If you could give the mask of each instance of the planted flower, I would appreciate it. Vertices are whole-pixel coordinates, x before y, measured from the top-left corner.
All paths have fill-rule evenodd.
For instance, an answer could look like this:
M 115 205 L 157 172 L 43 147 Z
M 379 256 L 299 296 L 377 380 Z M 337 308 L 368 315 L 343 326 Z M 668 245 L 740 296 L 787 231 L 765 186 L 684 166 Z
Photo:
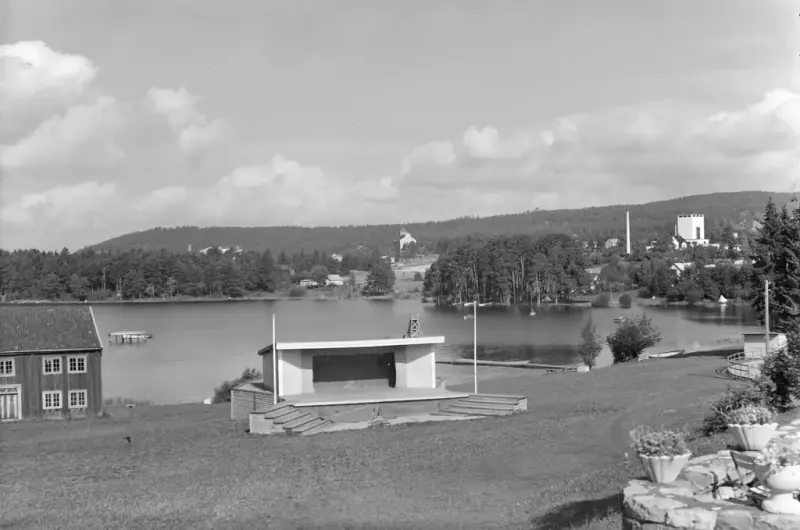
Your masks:
M 757 475 L 769 492 L 769 498 L 763 501 L 762 506 L 767 512 L 782 514 L 800 514 L 800 503 L 794 497 L 794 492 L 800 489 L 800 449 L 790 445 L 786 445 L 774 439 L 755 460 L 756 466 L 755 470 Z
M 774 423 L 776 415 L 772 410 L 767 407 L 760 405 L 749 405 L 744 407 L 734 410 L 728 414 L 729 424 L 736 425 L 766 425 Z
M 686 439 L 685 433 L 668 430 L 655 430 L 644 428 L 636 428 L 631 433 L 633 440 L 632 447 L 639 457 L 651 481 L 662 483 L 668 483 L 673 482 L 686 464 L 691 454 Z
M 770 409 L 762 405 L 749 405 L 733 411 L 727 414 L 729 423 L 728 427 L 737 439 L 738 443 L 747 451 L 759 451 L 764 449 L 772 438 L 776 435 L 778 425 L 775 421 L 775 413 Z

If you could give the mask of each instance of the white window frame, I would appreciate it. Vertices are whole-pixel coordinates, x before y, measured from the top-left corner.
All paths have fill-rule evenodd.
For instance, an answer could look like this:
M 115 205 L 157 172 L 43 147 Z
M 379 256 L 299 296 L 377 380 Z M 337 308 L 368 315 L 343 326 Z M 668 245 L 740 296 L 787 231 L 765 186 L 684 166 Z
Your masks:
M 84 389 L 80 389 L 78 390 L 69 390 L 68 397 L 68 405 L 69 409 L 84 409 L 88 407 L 88 391 Z M 76 398 L 76 405 L 73 405 L 72 400 L 73 396 L 80 396 L 81 394 L 83 397 L 83 405 L 77 403 L 78 400 Z
M 44 375 L 58 375 L 63 373 L 63 360 L 61 356 L 44 356 L 42 359 L 42 369 Z M 47 361 L 53 361 L 58 360 L 58 371 L 47 371 Z
M 42 406 L 43 410 L 61 410 L 63 406 L 63 392 L 60 390 L 49 390 L 42 392 Z M 58 406 L 53 405 L 49 406 L 47 404 L 47 395 L 58 395 Z
M 66 361 L 67 373 L 74 374 L 87 373 L 87 355 L 74 355 L 72 356 L 68 356 Z M 81 370 L 78 369 L 74 370 L 71 369 L 71 364 L 70 364 L 73 359 L 77 360 L 76 361 L 76 368 L 78 365 L 78 361 L 81 360 L 83 361 L 83 369 Z
M 16 365 L 15 360 L 12 356 L 12 358 L 0 358 L 0 367 L 6 366 L 5 362 L 6 363 L 10 363 L 10 371 L 4 372 L 2 367 L 0 370 L 0 377 L 15 377 L 15 369 Z

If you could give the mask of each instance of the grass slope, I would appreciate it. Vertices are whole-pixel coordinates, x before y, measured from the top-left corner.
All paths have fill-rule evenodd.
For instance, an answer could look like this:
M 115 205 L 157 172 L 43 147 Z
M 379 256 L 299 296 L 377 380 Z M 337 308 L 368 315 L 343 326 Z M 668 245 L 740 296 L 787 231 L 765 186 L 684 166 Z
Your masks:
M 756 191 L 709 194 L 683 197 L 640 205 L 617 205 L 577 209 L 528 212 L 479 218 L 462 218 L 439 222 L 411 223 L 404 225 L 419 242 L 434 247 L 436 242 L 442 239 L 478 234 L 536 234 L 550 232 L 575 233 L 582 237 L 622 237 L 625 232 L 624 216 L 626 210 L 631 210 L 632 236 L 636 240 L 650 238 L 653 232 L 672 234 L 677 214 L 686 213 L 705 213 L 707 231 L 724 222 L 747 223 L 760 216 L 768 198 L 772 196 L 777 203 L 788 202 L 792 194 Z M 325 252 L 345 251 L 362 244 L 387 250 L 398 237 L 401 225 L 363 225 L 363 226 L 317 227 L 313 228 L 293 226 L 269 227 L 195 227 L 159 228 L 128 234 L 97 244 L 94 248 L 106 250 L 113 249 L 127 250 L 133 248 L 157 249 L 162 247 L 175 252 L 184 252 L 191 243 L 195 250 L 210 246 L 223 246 L 238 245 L 246 249 L 262 252 L 269 248 L 275 253 L 319 250 Z
M 582 374 L 540 375 L 512 368 L 502 378 L 494 368 L 481 383 L 481 393 L 527 394 L 531 412 L 511 417 L 326 434 L 310 437 L 259 437 L 233 432 L 228 407 L 194 405 L 113 409 L 111 418 L 60 423 L 32 422 L 1 426 L 3 524 L 16 528 L 261 528 L 566 528 L 619 529 L 619 515 L 621 486 L 640 469 L 624 459 L 632 424 L 698 426 L 709 405 L 723 390 L 726 382 L 715 373 L 724 362 L 720 356 L 657 360 Z M 466 382 L 472 367 L 448 367 L 454 382 Z M 695 443 L 695 454 L 715 449 L 706 441 Z M 121 439 L 132 435 L 132 445 Z

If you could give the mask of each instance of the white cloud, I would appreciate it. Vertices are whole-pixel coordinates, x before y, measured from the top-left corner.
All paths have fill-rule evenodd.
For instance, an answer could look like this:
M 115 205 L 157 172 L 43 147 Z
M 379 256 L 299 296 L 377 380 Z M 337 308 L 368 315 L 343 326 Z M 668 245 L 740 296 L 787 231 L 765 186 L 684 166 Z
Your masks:
M 176 90 L 153 87 L 148 92 L 145 98 L 145 104 L 158 114 L 164 116 L 178 136 L 178 144 L 189 154 L 199 152 L 215 143 L 224 135 L 223 123 L 219 120 L 209 122 L 206 116 L 198 108 L 200 98 L 189 93 L 183 86 Z
M 546 197 L 551 208 L 576 207 L 632 201 L 658 200 L 668 197 L 726 190 L 764 189 L 780 191 L 789 189 L 796 176 L 800 157 L 800 95 L 786 90 L 776 90 L 766 94 L 760 102 L 722 112 L 677 101 L 664 101 L 613 109 L 604 112 L 563 117 L 546 130 L 525 130 L 504 140 L 503 135 L 493 127 L 469 127 L 462 136 L 463 149 L 452 150 L 450 141 L 422 145 L 403 160 L 403 180 L 399 195 L 409 197 L 438 190 L 472 190 L 474 202 L 485 202 L 485 193 L 504 192 L 510 204 L 522 197 L 531 205 Z M 449 200 L 452 215 L 463 215 L 475 208 Z M 414 191 L 424 187 L 428 192 Z
M 15 140 L 21 135 L 29 134 L 41 120 L 77 102 L 88 93 L 98 71 L 97 67 L 86 57 L 55 51 L 40 41 L 22 41 L 0 46 L 0 130 L 0 144 Z
M 103 221 L 94 215 L 105 210 L 112 205 L 109 201 L 115 196 L 116 188 L 114 183 L 84 182 L 68 186 L 56 186 L 42 192 L 22 195 L 15 203 L 4 206 L 0 212 L 0 220 L 11 225 L 33 225 L 40 230 L 51 230 L 55 232 L 79 228 L 89 228 Z
M 0 165 L 9 168 L 21 168 L 62 166 L 78 161 L 93 166 L 105 166 L 118 164 L 125 159 L 125 154 L 115 142 L 116 136 L 125 127 L 125 111 L 113 98 L 102 97 L 90 105 L 79 105 L 72 107 L 62 115 L 54 116 L 40 124 L 33 133 L 13 145 L 0 147 Z
M 41 41 L 22 41 L 0 46 L 0 99 L 9 98 L 31 100 L 56 97 L 68 97 L 80 95 L 95 78 L 98 70 L 87 57 L 62 53 L 53 50 Z
M 411 154 L 403 158 L 402 163 L 402 173 L 405 174 L 409 172 L 412 167 L 431 166 L 445 166 L 451 164 L 455 159 L 454 145 L 448 141 L 434 141 L 418 147 L 413 150 Z
M 363 200 L 380 203 L 391 203 L 397 201 L 399 194 L 399 189 L 391 177 L 383 177 L 378 180 L 363 180 L 358 182 L 355 186 L 359 197 Z

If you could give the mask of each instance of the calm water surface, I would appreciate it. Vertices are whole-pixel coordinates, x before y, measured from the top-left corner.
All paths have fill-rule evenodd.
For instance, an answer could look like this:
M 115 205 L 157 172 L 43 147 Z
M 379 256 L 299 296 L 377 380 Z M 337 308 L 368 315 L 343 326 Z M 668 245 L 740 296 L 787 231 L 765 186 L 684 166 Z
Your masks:
M 256 351 L 272 341 L 271 315 L 276 313 L 278 341 L 351 340 L 402 336 L 406 329 L 410 312 L 419 314 L 424 335 L 446 335 L 446 352 L 472 358 L 473 320 L 464 320 L 465 310 L 438 308 L 415 300 L 389 301 L 342 300 L 338 301 L 276 301 L 227 303 L 95 305 L 94 309 L 102 337 L 113 331 L 148 331 L 156 336 L 142 345 L 110 345 L 104 351 L 103 374 L 104 396 L 148 400 L 160 404 L 203 401 L 221 381 L 234 378 L 246 367 L 260 367 Z M 613 317 L 646 312 L 662 332 L 662 340 L 657 349 L 697 349 L 738 340 L 744 330 L 756 329 L 755 317 L 749 308 L 689 307 L 635 307 L 630 309 L 540 308 L 534 317 L 528 316 L 528 308 L 480 308 L 478 318 L 478 352 L 480 358 L 496 360 L 526 359 L 541 363 L 566 364 L 577 362 L 581 329 L 590 316 L 602 336 L 614 331 Z

